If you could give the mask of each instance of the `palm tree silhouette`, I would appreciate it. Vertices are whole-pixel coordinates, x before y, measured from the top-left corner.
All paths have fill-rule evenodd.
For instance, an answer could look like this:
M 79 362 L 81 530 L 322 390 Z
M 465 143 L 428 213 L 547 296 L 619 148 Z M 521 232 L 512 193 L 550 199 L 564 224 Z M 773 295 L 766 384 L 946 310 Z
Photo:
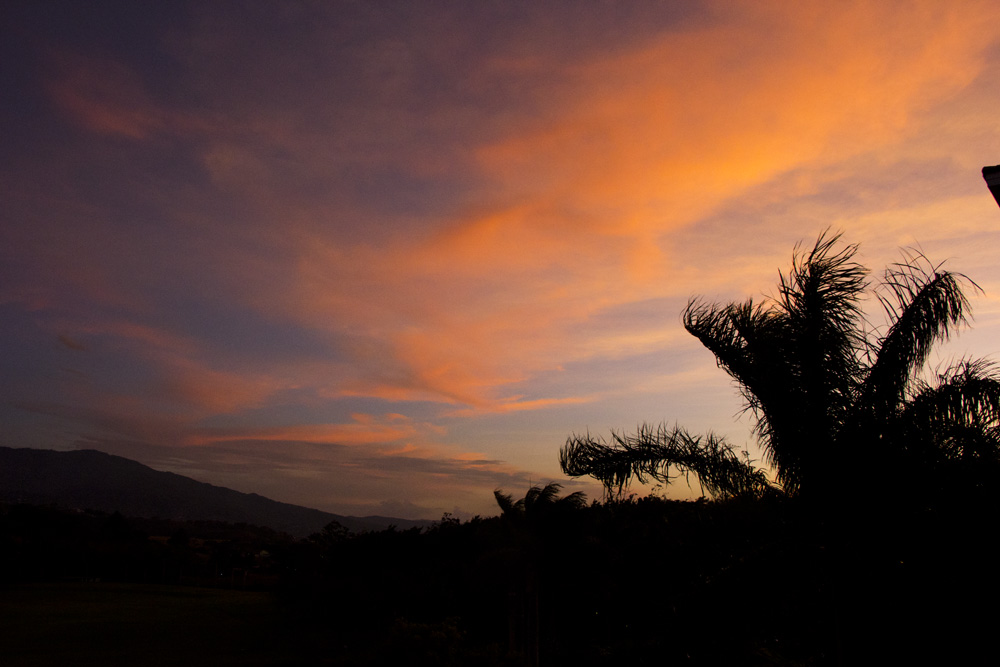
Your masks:
M 531 518 L 549 514 L 553 512 L 578 509 L 586 505 L 586 496 L 581 490 L 562 497 L 558 495 L 562 488 L 562 484 L 551 482 L 542 487 L 534 485 L 529 488 L 524 498 L 514 501 L 512 494 L 506 494 L 498 489 L 494 491 L 494 496 L 502 512 L 502 516 L 511 519 Z
M 894 492 L 913 485 L 997 467 L 1000 445 L 1000 379 L 989 362 L 964 360 L 938 374 L 934 384 L 920 377 L 932 347 L 966 323 L 969 304 L 962 287 L 979 288 L 963 275 L 940 270 L 918 252 L 905 252 L 903 261 L 889 267 L 875 293 L 887 313 L 888 325 L 878 330 L 869 325 L 860 306 L 869 287 L 868 270 L 854 260 L 858 246 L 841 244 L 839 235 L 822 234 L 810 251 L 794 250 L 791 271 L 780 274 L 777 297 L 721 305 L 696 299 L 689 302 L 683 314 L 683 326 L 715 355 L 718 365 L 736 381 L 754 421 L 755 434 L 776 477 L 774 482 L 748 458 L 716 435 L 693 436 L 681 427 L 641 427 L 635 435 L 612 434 L 612 441 L 573 434 L 559 453 L 562 470 L 570 476 L 590 475 L 602 482 L 609 493 L 622 492 L 632 479 L 669 483 L 678 473 L 695 475 L 709 493 L 715 497 L 781 495 L 824 498 L 843 492 L 853 476 L 844 474 L 845 466 L 862 466 L 871 478 Z

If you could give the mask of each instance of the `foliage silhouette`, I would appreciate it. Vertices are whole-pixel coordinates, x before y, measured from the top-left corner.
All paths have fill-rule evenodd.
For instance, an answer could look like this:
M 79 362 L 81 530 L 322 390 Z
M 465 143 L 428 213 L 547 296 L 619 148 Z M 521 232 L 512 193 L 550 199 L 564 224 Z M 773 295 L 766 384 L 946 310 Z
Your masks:
M 611 663 L 713 665 L 806 665 L 926 662 L 929 647 L 943 650 L 946 664 L 972 664 L 992 646 L 992 617 L 971 601 L 995 598 L 1000 589 L 993 548 L 996 513 L 967 502 L 908 531 L 904 522 L 881 523 L 877 533 L 823 532 L 802 504 L 777 495 L 762 501 L 688 502 L 652 497 L 588 504 L 537 504 L 544 511 L 459 522 L 447 519 L 429 528 L 348 534 L 331 524 L 332 539 L 297 539 L 249 526 L 127 518 L 129 540 L 109 538 L 110 515 L 0 504 L 0 586 L 7 593 L 28 582 L 47 582 L 43 588 L 64 597 L 93 580 L 154 584 L 171 601 L 191 600 L 204 587 L 256 590 L 274 613 L 241 626 L 245 638 L 268 637 L 267 664 L 381 665 L 390 663 L 526 667 L 531 664 L 593 666 Z M 94 662 L 78 643 L 29 641 L 31 637 L 59 637 L 50 625 L 35 629 L 16 602 L 0 594 L 0 617 L 14 622 L 19 647 L 37 665 L 40 646 L 70 646 L 77 661 Z M 215 661 L 232 662 L 235 643 L 227 636 L 203 645 Z M 58 599 L 31 618 L 66 626 Z M 189 544 L 169 544 L 166 537 L 184 530 Z M 233 598 L 232 614 L 242 619 L 245 598 Z M 145 628 L 143 619 L 129 619 L 130 627 Z M 167 662 L 184 662 L 168 652 Z
M 573 434 L 559 453 L 562 470 L 570 476 L 590 475 L 603 483 L 608 492 L 621 494 L 632 479 L 669 483 L 678 473 L 693 474 L 714 497 L 757 497 L 777 493 L 829 501 L 849 488 L 852 478 L 832 459 L 841 456 L 845 465 L 861 467 L 890 494 L 912 491 L 931 482 L 983 486 L 995 474 L 1000 450 L 1000 380 L 992 363 L 966 359 L 938 373 L 934 384 L 920 377 L 932 347 L 966 323 L 969 304 L 963 288 L 979 288 L 962 274 L 943 271 L 917 252 L 904 253 L 903 261 L 889 267 L 875 293 L 886 313 L 888 325 L 882 330 L 869 326 L 860 304 L 869 287 L 868 270 L 854 260 L 859 246 L 842 244 L 840 235 L 822 234 L 808 252 L 796 247 L 789 273 L 780 273 L 777 297 L 722 305 L 693 298 L 683 313 L 683 326 L 715 355 L 718 365 L 735 380 L 755 423 L 755 434 L 776 476 L 776 483 L 718 436 L 697 437 L 680 428 L 642 426 L 634 437 L 612 432 L 612 441 Z
M 549 513 L 582 508 L 586 503 L 586 496 L 581 490 L 562 497 L 557 496 L 563 487 L 560 483 L 550 482 L 545 487 L 533 486 L 528 490 L 524 498 L 514 501 L 512 495 L 504 493 L 498 489 L 494 491 L 495 498 L 502 512 L 502 516 L 509 518 L 532 518 Z

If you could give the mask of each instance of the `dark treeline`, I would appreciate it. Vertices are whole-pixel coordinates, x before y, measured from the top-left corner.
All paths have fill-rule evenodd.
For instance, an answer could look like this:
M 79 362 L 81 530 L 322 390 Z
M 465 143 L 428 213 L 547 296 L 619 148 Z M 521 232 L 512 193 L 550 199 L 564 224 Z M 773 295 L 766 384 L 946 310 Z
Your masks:
M 767 655 L 775 642 L 798 643 L 802 628 L 776 626 L 765 634 L 754 626 L 761 607 L 742 617 L 729 598 L 771 586 L 748 561 L 761 551 L 783 550 L 788 518 L 776 507 L 766 511 L 761 505 L 671 501 L 651 498 L 601 504 L 542 504 L 490 518 L 459 522 L 447 517 L 432 528 L 351 534 L 336 523 L 306 540 L 297 541 L 265 529 L 208 522 L 165 522 L 19 505 L 4 508 L 0 523 L 4 545 L 4 578 L 7 583 L 31 581 L 115 581 L 264 589 L 276 593 L 313 643 L 302 651 L 343 664 L 381 664 L 398 658 L 408 664 L 604 664 L 624 658 L 640 665 L 670 657 L 703 664 L 730 655 Z M 803 644 L 805 654 L 816 647 Z
M 680 502 L 653 497 L 603 503 L 551 504 L 462 523 L 447 517 L 432 528 L 351 534 L 335 524 L 303 541 L 264 529 L 207 522 L 161 522 L 26 506 L 5 506 L 0 521 L 4 585 L 36 581 L 118 581 L 267 590 L 278 600 L 305 664 L 374 665 L 395 661 L 415 665 L 601 665 L 626 661 L 631 664 L 754 665 L 864 664 L 932 653 L 967 657 L 987 645 L 993 616 L 978 610 L 975 599 L 990 600 L 1000 590 L 989 546 L 997 513 L 980 507 L 957 507 L 890 522 L 876 512 L 849 531 L 821 525 L 789 499 Z
M 2 546 L 0 583 L 28 582 L 89 581 L 181 584 L 258 586 L 273 569 L 261 552 L 280 551 L 293 543 L 289 536 L 260 526 L 209 521 L 181 521 L 127 517 L 115 512 L 69 510 L 57 507 L 22 504 L 0 504 L 0 542 Z

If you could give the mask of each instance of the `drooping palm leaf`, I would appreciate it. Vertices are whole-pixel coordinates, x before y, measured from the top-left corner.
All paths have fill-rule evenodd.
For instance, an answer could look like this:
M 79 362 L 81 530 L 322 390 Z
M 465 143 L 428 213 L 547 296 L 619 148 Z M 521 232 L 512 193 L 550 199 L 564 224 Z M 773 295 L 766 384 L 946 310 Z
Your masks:
M 996 435 L 1000 421 L 1000 377 L 996 366 L 987 362 L 966 360 L 939 374 L 936 386 L 922 381 L 916 394 L 903 411 L 902 419 L 908 427 L 909 442 L 903 443 L 911 448 L 915 446 L 934 447 L 932 454 L 950 458 L 996 458 L 1000 456 Z M 985 451 L 986 443 L 992 443 L 993 451 Z
M 523 499 L 515 502 L 511 494 L 503 493 L 499 488 L 493 491 L 495 499 L 502 512 L 503 516 L 513 516 L 524 513 L 524 503 Z
M 777 313 L 751 301 L 740 304 L 721 305 L 691 300 L 683 313 L 683 323 L 687 331 L 696 337 L 716 357 L 717 365 L 728 373 L 736 382 L 745 400 L 746 408 L 754 415 L 756 431 L 771 465 L 776 463 L 773 459 L 775 451 L 771 444 L 771 424 L 778 406 L 772 399 L 784 393 L 779 388 L 786 382 L 781 378 L 787 374 L 780 368 L 787 356 L 773 344 L 782 338 L 780 332 L 785 324 Z
M 575 436 L 570 438 L 560 452 L 560 462 L 565 473 L 574 476 L 588 475 L 600 480 L 610 494 L 624 489 L 633 478 L 643 483 L 651 479 L 668 484 L 673 478 L 671 471 L 683 475 L 694 474 L 704 490 L 714 497 L 759 497 L 775 491 L 764 472 L 755 468 L 723 439 L 711 434 L 705 437 L 693 436 L 681 428 L 643 425 L 634 436 L 612 433 L 613 442 L 609 443 L 586 436 Z

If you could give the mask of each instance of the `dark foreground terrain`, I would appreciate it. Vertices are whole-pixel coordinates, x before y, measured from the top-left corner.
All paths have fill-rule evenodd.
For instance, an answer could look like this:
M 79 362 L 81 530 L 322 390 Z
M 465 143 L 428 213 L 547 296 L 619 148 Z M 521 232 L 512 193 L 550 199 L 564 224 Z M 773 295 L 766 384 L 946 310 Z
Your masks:
M 976 664 L 991 647 L 997 616 L 992 604 L 1000 590 L 992 545 L 996 513 L 980 507 L 874 513 L 856 505 L 853 516 L 823 522 L 794 502 L 681 502 L 645 499 L 610 504 L 541 506 L 462 523 L 446 517 L 432 528 L 353 533 L 334 523 L 304 540 L 252 526 L 207 522 L 167 522 L 24 505 L 0 505 L 0 663 L 5 666 L 82 664 L 243 665 L 839 665 L 920 663 Z
M 0 597 L 0 642 L 4 666 L 96 665 L 186 665 L 191 667 L 227 665 L 298 665 L 309 651 L 308 638 L 290 626 L 273 593 L 145 584 L 77 582 L 22 584 L 6 588 Z

